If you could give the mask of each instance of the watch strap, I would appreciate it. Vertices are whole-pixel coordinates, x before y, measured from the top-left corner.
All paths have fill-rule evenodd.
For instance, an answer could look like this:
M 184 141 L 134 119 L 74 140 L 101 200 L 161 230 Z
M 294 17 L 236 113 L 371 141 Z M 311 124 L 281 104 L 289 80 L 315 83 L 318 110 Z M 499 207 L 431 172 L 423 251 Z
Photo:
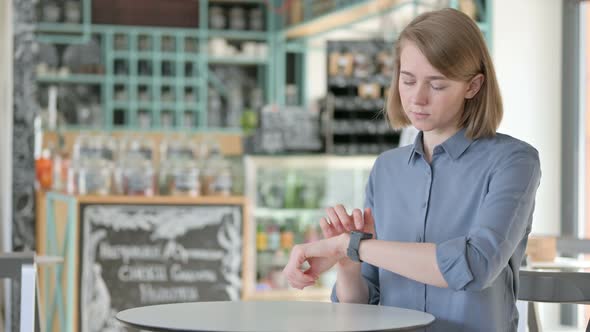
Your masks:
M 361 240 L 372 239 L 372 233 L 366 233 L 362 232 L 352 231 L 350 234 L 350 239 L 349 244 L 347 250 L 347 256 L 353 261 L 358 262 L 362 262 L 359 255 L 359 249 Z

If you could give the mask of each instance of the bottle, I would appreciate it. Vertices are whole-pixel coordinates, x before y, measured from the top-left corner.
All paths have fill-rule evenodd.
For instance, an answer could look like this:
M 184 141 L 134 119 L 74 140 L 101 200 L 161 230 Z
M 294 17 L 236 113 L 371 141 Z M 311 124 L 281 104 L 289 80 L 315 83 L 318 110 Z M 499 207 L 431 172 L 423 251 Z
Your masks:
M 242 88 L 238 81 L 231 81 L 227 84 L 228 90 L 228 104 L 226 118 L 226 127 L 231 128 L 239 128 L 241 123 L 240 122 L 243 110 L 245 106 L 243 93 Z
M 298 179 L 297 178 L 297 174 L 292 170 L 287 172 L 285 180 L 285 208 L 292 209 L 299 208 L 297 200 L 297 187 L 296 189 Z
M 294 222 L 294 220 L 290 219 L 288 220 L 287 221 L 287 225 L 282 226 L 280 229 L 281 248 L 287 250 L 291 249 L 293 247 L 294 243 L 294 234 L 290 226 L 288 226 Z
M 257 224 L 256 243 L 256 247 L 258 252 L 262 252 L 267 250 L 268 248 L 268 239 L 267 234 L 262 223 Z
M 219 144 L 213 140 L 203 144 L 205 144 L 207 152 L 206 153 L 207 159 L 203 160 L 203 157 L 199 160 L 202 170 L 202 188 L 205 195 L 231 195 L 231 191 L 233 186 L 232 179 L 231 166 L 223 157 Z
M 220 94 L 216 90 L 211 88 L 208 93 L 208 114 L 207 118 L 208 126 L 214 128 L 221 128 L 223 125 L 223 106 Z
M 53 175 L 52 186 L 53 190 L 65 192 L 66 191 L 68 178 L 68 171 L 70 167 L 70 160 L 68 152 L 64 149 L 64 140 L 63 136 L 60 132 L 58 135 L 58 148 L 56 152 L 53 157 L 53 167 L 52 171 Z
M 218 195 L 228 196 L 232 194 L 233 183 L 233 179 L 231 167 L 227 160 L 223 159 L 219 163 L 214 185 L 214 192 Z
M 237 196 L 244 195 L 245 185 L 245 178 L 243 162 L 239 160 L 233 159 L 232 162 L 228 161 L 230 165 L 232 181 L 232 188 L 231 193 Z
M 43 190 L 47 190 L 51 189 L 52 185 L 53 172 L 53 168 L 51 156 L 51 152 L 49 148 L 42 149 L 41 156 L 35 161 L 36 183 L 36 188 Z
M 279 249 L 280 249 L 280 235 L 278 227 L 276 224 L 272 224 L 268 226 L 267 225 L 268 241 L 268 250 L 275 251 Z

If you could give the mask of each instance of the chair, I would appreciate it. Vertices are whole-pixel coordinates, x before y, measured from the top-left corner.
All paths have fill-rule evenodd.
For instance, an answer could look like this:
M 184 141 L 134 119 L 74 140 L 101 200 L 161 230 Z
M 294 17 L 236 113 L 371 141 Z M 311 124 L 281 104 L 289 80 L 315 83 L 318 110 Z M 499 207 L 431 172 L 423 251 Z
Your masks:
M 559 272 L 537 271 L 522 269 L 520 272 L 520 286 L 518 296 L 519 300 L 529 301 L 528 310 L 528 324 L 530 332 L 536 332 L 540 331 L 539 322 L 534 304 L 534 302 L 562 303 L 579 304 L 590 304 L 590 273 L 580 272 Z M 590 332 L 590 321 L 586 328 L 586 332 Z
M 3 266 L 0 270 L 0 279 L 7 278 L 21 282 L 19 294 L 20 302 L 20 332 L 35 332 L 35 310 L 36 288 L 36 266 L 33 252 L 19 252 L 17 253 L 0 253 L 0 266 Z

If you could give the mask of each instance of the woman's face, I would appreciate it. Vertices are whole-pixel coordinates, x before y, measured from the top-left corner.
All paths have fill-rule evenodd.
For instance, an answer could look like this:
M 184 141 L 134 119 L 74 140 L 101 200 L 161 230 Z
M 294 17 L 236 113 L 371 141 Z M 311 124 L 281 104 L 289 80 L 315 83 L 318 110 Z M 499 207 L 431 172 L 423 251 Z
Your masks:
M 407 116 L 416 128 L 425 132 L 430 132 L 440 135 L 451 135 L 455 133 L 458 127 L 464 105 L 464 101 L 469 91 L 469 86 L 468 82 L 454 81 L 447 78 L 432 66 L 414 43 L 403 41 L 400 60 L 399 90 L 402 106 Z

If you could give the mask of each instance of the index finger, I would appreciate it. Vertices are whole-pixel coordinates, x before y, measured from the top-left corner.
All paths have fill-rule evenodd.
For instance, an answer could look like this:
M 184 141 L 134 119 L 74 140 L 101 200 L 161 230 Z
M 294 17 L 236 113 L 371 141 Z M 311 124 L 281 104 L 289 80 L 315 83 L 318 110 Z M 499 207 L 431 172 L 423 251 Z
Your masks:
M 361 210 L 357 208 L 358 209 L 354 209 L 352 213 L 355 227 L 357 231 L 362 231 L 364 227 L 364 220 L 363 215 Z
M 345 208 L 342 204 L 339 204 L 334 207 L 334 209 L 338 216 L 342 224 L 347 232 L 352 231 L 353 225 L 353 221 L 351 217 L 347 212 Z

